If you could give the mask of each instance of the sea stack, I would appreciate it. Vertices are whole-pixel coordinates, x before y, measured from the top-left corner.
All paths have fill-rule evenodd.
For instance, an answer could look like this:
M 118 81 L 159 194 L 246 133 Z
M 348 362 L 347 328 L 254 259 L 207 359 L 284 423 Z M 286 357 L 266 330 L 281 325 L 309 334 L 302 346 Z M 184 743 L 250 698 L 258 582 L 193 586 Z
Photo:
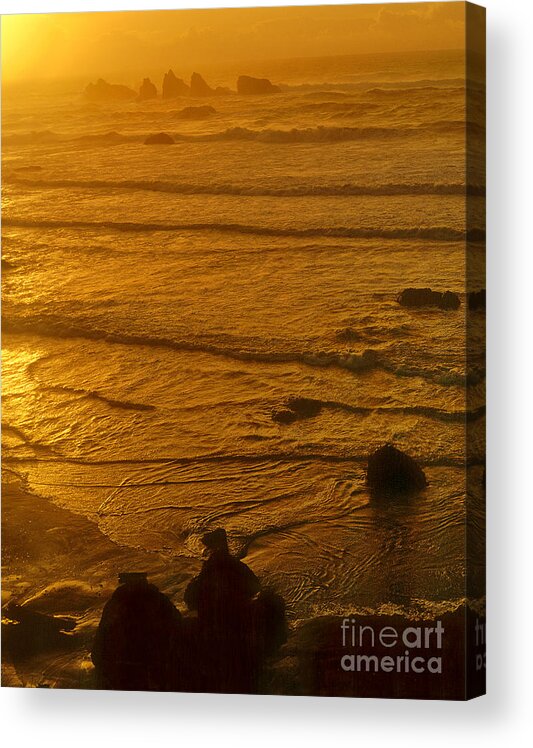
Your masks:
M 149 78 L 145 78 L 142 83 L 139 92 L 139 100 L 146 100 L 153 99 L 157 97 L 157 91 L 156 87 Z
M 214 91 L 205 81 L 200 74 L 194 72 L 191 77 L 190 90 L 191 95 L 199 97 L 210 96 L 214 95 Z
M 390 444 L 387 444 L 377 450 L 369 457 L 367 469 L 367 484 L 373 493 L 379 495 L 387 495 L 402 494 L 419 491 L 427 486 L 427 480 L 423 471 L 418 465 L 413 458 Z
M 170 69 L 164 76 L 162 87 L 162 98 L 165 99 L 177 98 L 181 96 L 186 96 L 190 94 L 190 87 L 181 79 L 176 77 L 173 71 Z
M 257 95 L 275 93 L 280 92 L 280 87 L 273 85 L 267 78 L 256 78 L 242 74 L 237 81 L 237 93 L 244 95 Z
M 89 83 L 84 92 L 86 98 L 90 101 L 98 102 L 102 101 L 125 100 L 130 100 L 136 97 L 135 91 L 123 85 L 117 84 L 110 84 L 101 78 L 95 83 Z

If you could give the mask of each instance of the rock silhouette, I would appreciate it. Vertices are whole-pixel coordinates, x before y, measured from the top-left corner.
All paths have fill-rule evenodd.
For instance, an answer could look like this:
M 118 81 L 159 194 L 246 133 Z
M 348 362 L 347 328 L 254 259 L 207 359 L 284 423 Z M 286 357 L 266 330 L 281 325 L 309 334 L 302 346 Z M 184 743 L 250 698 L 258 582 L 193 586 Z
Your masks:
M 97 688 L 112 690 L 143 690 L 254 693 L 260 692 L 265 662 L 278 651 L 287 638 L 287 625 L 284 600 L 270 589 L 262 589 L 259 581 L 249 567 L 230 553 L 225 530 L 219 529 L 205 535 L 202 540 L 208 554 L 199 575 L 188 584 L 184 596 L 185 604 L 198 615 L 182 617 L 169 599 L 147 580 L 145 574 L 133 573 L 120 575 L 118 587 L 104 608 L 91 653 L 96 673 Z
M 121 575 L 119 585 L 104 608 L 91 653 L 96 672 L 98 688 L 114 690 L 151 690 L 156 691 L 179 690 L 181 683 L 180 653 L 181 616 L 169 599 L 152 584 L 148 583 L 144 574 Z
M 194 72 L 191 77 L 190 88 L 190 92 L 192 96 L 201 97 L 210 96 L 214 95 L 215 91 L 207 84 L 200 74 Z
M 367 483 L 371 491 L 376 495 L 391 495 L 412 492 L 421 490 L 427 486 L 427 480 L 423 471 L 411 457 L 390 444 L 387 444 L 377 450 L 369 457 L 367 469 Z
M 85 90 L 85 96 L 89 101 L 99 102 L 117 100 L 130 100 L 136 97 L 135 91 L 123 85 L 115 84 L 110 84 L 102 79 L 98 79 L 96 83 L 89 83 Z
M 216 111 L 211 105 L 203 105 L 201 106 L 188 106 L 176 113 L 176 116 L 181 119 L 192 120 L 200 120 L 208 118 L 217 113 Z
M 406 288 L 398 295 L 397 300 L 402 306 L 414 308 L 419 307 L 435 307 L 443 309 L 458 309 L 460 306 L 460 300 L 457 294 L 450 291 L 442 292 L 433 291 L 431 288 Z
M 142 83 L 139 92 L 139 100 L 142 101 L 157 98 L 157 89 L 155 85 L 151 81 L 149 78 L 145 78 Z
M 203 536 L 202 541 L 209 555 L 199 575 L 187 587 L 184 599 L 189 608 L 198 611 L 199 620 L 210 626 L 214 626 L 235 614 L 239 616 L 243 608 L 260 590 L 260 583 L 249 567 L 230 554 L 225 530 L 219 529 Z
M 275 93 L 280 91 L 279 87 L 272 84 L 271 81 L 265 78 L 256 78 L 245 75 L 240 75 L 237 81 L 237 93 L 244 95 L 255 95 Z
M 286 639 L 285 605 L 280 597 L 266 590 L 262 592 L 259 580 L 246 565 L 230 554 L 225 530 L 219 529 L 205 535 L 202 539 L 209 555 L 200 573 L 188 586 L 185 595 L 185 601 L 189 608 L 198 612 L 199 660 L 202 681 L 206 690 L 231 693 L 256 693 L 259 689 L 265 659 L 273 654 Z
M 167 145 L 176 143 L 172 137 L 165 133 L 157 133 L 159 134 L 154 134 L 147 137 L 144 142 L 145 145 L 156 145 L 160 144 Z
M 170 69 L 164 76 L 162 86 L 162 98 L 165 99 L 177 98 L 181 96 L 186 96 L 190 94 L 190 87 L 181 79 L 176 77 L 173 71 Z

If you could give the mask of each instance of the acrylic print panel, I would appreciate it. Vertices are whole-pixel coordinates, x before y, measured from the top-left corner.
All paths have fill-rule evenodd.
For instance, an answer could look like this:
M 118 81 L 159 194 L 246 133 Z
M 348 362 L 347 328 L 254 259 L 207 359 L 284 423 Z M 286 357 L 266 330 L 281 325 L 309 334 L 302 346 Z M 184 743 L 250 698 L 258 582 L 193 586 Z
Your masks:
M 484 13 L 476 5 L 445 3 L 7 16 L 2 18 L 3 534 L 2 682 L 4 686 L 338 696 L 465 699 L 484 692 Z

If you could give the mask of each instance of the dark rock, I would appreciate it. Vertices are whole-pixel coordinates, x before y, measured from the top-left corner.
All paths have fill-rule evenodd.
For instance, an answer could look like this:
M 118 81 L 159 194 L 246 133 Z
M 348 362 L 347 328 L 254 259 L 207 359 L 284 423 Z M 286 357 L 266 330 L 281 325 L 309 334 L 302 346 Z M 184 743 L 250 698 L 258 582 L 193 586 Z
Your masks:
M 284 600 L 272 590 L 263 589 L 259 580 L 248 566 L 229 552 L 227 535 L 223 528 L 219 528 L 204 535 L 201 539 L 208 557 L 204 562 L 200 574 L 190 582 L 185 591 L 184 601 L 189 609 L 197 612 L 197 656 L 193 658 L 194 672 L 202 674 L 199 686 L 200 691 L 230 693 L 257 693 L 262 687 L 266 658 L 274 656 L 287 638 L 288 631 Z
M 101 78 L 95 84 L 91 83 L 85 88 L 85 95 L 88 100 L 95 102 L 102 101 L 125 100 L 130 100 L 136 97 L 136 92 L 124 85 L 110 84 Z
M 297 627 L 290 639 L 291 655 L 298 661 L 297 676 L 292 681 L 297 695 L 392 698 L 444 699 L 465 700 L 465 663 L 471 660 L 474 667 L 476 658 L 468 656 L 470 644 L 466 641 L 465 630 L 475 632 L 477 623 L 484 622 L 477 611 L 461 605 L 451 612 L 428 613 L 422 618 L 389 613 L 373 614 L 346 610 L 344 621 L 349 621 L 354 627 L 353 631 L 360 632 L 366 627 L 363 646 L 359 649 L 351 648 L 349 633 L 346 647 L 339 631 L 343 623 L 343 617 L 329 615 L 312 617 Z M 345 655 L 376 656 L 379 661 L 385 656 L 391 656 L 396 663 L 396 657 L 405 655 L 402 633 L 421 626 L 433 633 L 438 625 L 445 631 L 440 644 L 433 634 L 428 641 L 428 647 L 421 652 L 425 658 L 441 657 L 446 669 L 444 677 L 425 670 L 419 674 L 401 667 L 395 674 L 369 666 L 346 672 L 339 664 Z M 381 638 L 377 632 L 386 631 L 388 626 L 401 634 L 395 643 Z M 469 688 L 477 687 L 485 672 L 484 667 L 481 671 L 468 673 Z M 369 630 L 376 632 L 375 641 L 368 636 Z
M 190 91 L 191 95 L 199 97 L 210 96 L 214 95 L 214 91 L 206 82 L 201 75 L 195 72 L 191 75 Z
M 186 107 L 177 113 L 177 117 L 181 119 L 192 120 L 199 120 L 208 118 L 217 113 L 216 110 L 211 106 L 207 105 L 197 106 L 198 107 L 192 106 Z
M 286 424 L 292 423 L 297 420 L 314 417 L 319 414 L 322 409 L 323 405 L 319 400 L 301 397 L 290 397 L 286 403 L 286 407 L 273 413 L 272 418 L 275 422 Z
M 35 611 L 14 603 L 8 603 L 3 610 L 2 633 L 2 644 L 4 652 L 16 661 L 24 659 L 39 653 L 61 649 L 68 649 L 75 644 L 74 637 L 66 632 L 71 632 L 75 626 L 75 621 L 71 618 L 51 616 Z
M 470 310 L 486 309 L 486 291 L 487 290 L 483 289 L 478 291 L 468 293 L 468 306 Z
M 237 81 L 237 93 L 244 95 L 257 95 L 275 93 L 280 92 L 280 87 L 273 85 L 267 78 L 256 78 L 242 74 Z
M 275 411 L 272 415 L 272 420 L 278 423 L 283 424 L 289 424 L 294 422 L 298 419 L 298 415 L 294 411 L 287 409 L 280 409 L 282 410 Z
M 432 306 L 438 306 L 442 296 L 441 293 L 433 291 L 429 288 L 407 288 L 402 291 L 397 298 L 397 301 L 403 306 L 409 307 Z
M 430 306 L 445 309 L 458 309 L 460 305 L 460 300 L 457 294 L 450 291 L 442 292 L 433 291 L 431 288 L 406 288 L 398 295 L 397 300 L 402 306 L 413 308 Z
M 161 144 L 174 144 L 175 142 L 173 138 L 167 134 L 162 132 L 162 133 L 155 134 L 148 136 L 144 142 L 144 144 L 148 145 Z
M 460 306 L 460 300 L 457 294 L 450 291 L 445 291 L 442 295 L 441 299 L 439 303 L 439 308 L 444 309 L 457 310 Z
M 301 417 L 307 418 L 315 416 L 319 414 L 322 408 L 322 403 L 318 400 L 310 398 L 300 397 L 292 397 L 287 400 L 287 405 L 289 409 L 297 413 Z
M 91 652 L 91 656 L 95 669 L 98 688 L 112 690 L 145 690 L 156 691 L 179 690 L 181 628 L 182 620 L 179 612 L 168 598 L 139 574 L 127 574 L 120 577 L 120 584 L 104 607 Z
M 170 69 L 164 76 L 162 87 L 162 98 L 165 99 L 176 98 L 182 96 L 186 96 L 190 94 L 190 87 L 181 79 L 176 77 L 173 71 Z
M 157 98 L 157 89 L 155 85 L 151 81 L 149 78 L 145 78 L 142 83 L 139 91 L 139 95 L 138 99 L 141 101 Z
M 423 489 L 427 486 L 427 481 L 424 473 L 413 458 L 388 443 L 377 450 L 369 457 L 367 469 L 367 483 L 372 493 L 385 495 L 406 493 Z

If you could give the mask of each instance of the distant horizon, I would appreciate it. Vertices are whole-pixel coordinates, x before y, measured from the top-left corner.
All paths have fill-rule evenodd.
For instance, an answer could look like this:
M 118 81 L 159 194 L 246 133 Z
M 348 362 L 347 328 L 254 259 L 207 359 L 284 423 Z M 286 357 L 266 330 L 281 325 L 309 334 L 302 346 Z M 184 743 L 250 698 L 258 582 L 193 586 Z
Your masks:
M 343 54 L 313 55 L 275 58 L 269 57 L 227 60 L 216 63 L 210 63 L 195 65 L 191 64 L 188 70 L 184 72 L 181 66 L 171 63 L 167 66 L 163 65 L 157 69 L 132 69 L 95 72 L 91 77 L 85 74 L 61 77 L 44 77 L 24 78 L 2 81 L 3 85 L 8 89 L 14 87 L 42 84 L 86 84 L 102 79 L 109 83 L 128 85 L 135 85 L 141 82 L 144 77 L 164 76 L 170 69 L 179 77 L 189 78 L 194 71 L 206 76 L 221 73 L 226 73 L 235 67 L 241 66 L 243 75 L 255 73 L 250 67 L 265 65 L 269 63 L 281 64 L 317 60 L 340 60 L 354 58 L 363 58 L 416 55 L 425 55 L 463 52 L 462 48 L 443 48 L 441 49 L 425 49 L 371 52 Z M 279 83 L 283 84 L 283 80 L 279 79 Z
M 152 71 L 169 65 L 173 68 L 207 68 L 256 61 L 301 59 L 453 50 L 463 48 L 465 3 L 459 2 L 425 3 L 305 6 L 182 10 L 112 11 L 8 15 L 2 17 L 2 76 L 4 82 L 71 78 L 64 74 L 72 68 L 80 73 L 75 78 L 132 74 L 140 70 Z M 427 46 L 420 51 L 421 38 Z

